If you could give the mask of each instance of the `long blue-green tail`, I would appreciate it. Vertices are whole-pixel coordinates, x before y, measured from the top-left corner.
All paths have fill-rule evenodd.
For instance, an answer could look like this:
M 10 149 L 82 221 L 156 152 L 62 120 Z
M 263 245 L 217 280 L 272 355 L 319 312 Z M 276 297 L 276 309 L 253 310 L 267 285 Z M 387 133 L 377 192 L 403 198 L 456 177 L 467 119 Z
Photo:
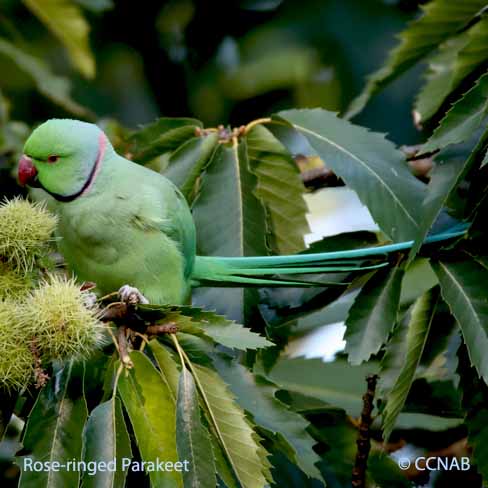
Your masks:
M 194 285 L 231 286 L 310 286 L 317 283 L 290 278 L 280 278 L 276 276 L 304 274 L 331 273 L 351 272 L 378 268 L 388 265 L 387 257 L 389 253 L 406 250 L 412 247 L 414 241 L 404 242 L 365 248 L 330 252 L 275 256 L 241 257 L 221 257 L 197 256 L 192 276 Z M 448 230 L 428 236 L 424 241 L 424 245 L 445 241 L 464 235 L 469 224 L 458 224 Z

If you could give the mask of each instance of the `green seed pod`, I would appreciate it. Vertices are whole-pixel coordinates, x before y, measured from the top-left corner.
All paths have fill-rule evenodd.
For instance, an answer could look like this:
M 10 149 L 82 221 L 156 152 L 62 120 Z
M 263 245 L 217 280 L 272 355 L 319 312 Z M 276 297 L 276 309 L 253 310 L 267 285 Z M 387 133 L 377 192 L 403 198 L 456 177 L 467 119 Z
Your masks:
M 48 279 L 40 284 L 26 299 L 20 314 L 21 321 L 28 337 L 33 336 L 43 361 L 62 360 L 70 358 L 79 359 L 86 357 L 95 349 L 99 348 L 106 342 L 105 327 L 99 320 L 99 309 L 86 307 L 87 299 L 87 292 L 81 290 L 74 280 L 69 280 L 63 276 L 51 275 Z
M 14 299 L 22 299 L 29 291 L 33 285 L 33 280 L 31 274 L 21 274 L 6 264 L 0 262 L 0 300 L 9 298 Z
M 40 256 L 49 241 L 57 223 L 56 217 L 48 212 L 43 204 L 30 202 L 20 198 L 15 198 L 0 204 L 0 256 L 24 273 L 32 270 L 36 258 Z
M 11 390 L 20 389 L 28 384 L 33 377 L 34 369 L 34 360 L 29 347 L 29 343 L 25 333 L 17 319 L 20 308 L 16 303 L 10 300 L 0 301 L 0 388 L 6 390 Z

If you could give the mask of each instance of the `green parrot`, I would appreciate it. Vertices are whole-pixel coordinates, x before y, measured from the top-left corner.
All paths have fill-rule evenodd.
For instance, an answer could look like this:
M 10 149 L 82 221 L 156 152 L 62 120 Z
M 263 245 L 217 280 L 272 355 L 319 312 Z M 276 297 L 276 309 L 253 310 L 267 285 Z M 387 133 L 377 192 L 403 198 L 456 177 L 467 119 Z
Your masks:
M 285 275 L 347 271 L 388 265 L 384 258 L 387 253 L 409 248 L 413 242 L 407 242 L 355 250 L 286 256 L 238 257 L 213 257 L 197 256 L 195 228 L 190 209 L 185 199 L 176 186 L 164 176 L 118 155 L 102 130 L 97 125 L 69 119 L 51 119 L 36 128 L 26 142 L 23 155 L 19 161 L 18 176 L 20 184 L 41 188 L 54 198 L 53 208 L 59 219 L 57 230 L 59 248 L 69 267 L 80 280 L 95 282 L 100 293 L 105 294 L 118 290 L 123 294 L 136 293 L 141 301 L 156 304 L 184 304 L 190 301 L 191 287 L 206 283 L 252 286 L 306 286 L 311 284 L 303 281 L 275 277 Z M 434 242 L 452 238 L 464 234 L 465 228 L 456 229 L 427 237 L 426 242 Z M 369 258 L 383 258 L 383 262 L 368 265 Z

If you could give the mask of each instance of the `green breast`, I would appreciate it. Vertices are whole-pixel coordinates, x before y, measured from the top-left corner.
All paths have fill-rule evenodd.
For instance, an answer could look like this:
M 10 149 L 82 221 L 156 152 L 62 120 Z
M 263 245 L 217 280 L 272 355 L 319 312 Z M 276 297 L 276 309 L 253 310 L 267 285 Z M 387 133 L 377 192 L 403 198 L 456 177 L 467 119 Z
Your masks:
M 121 202 L 115 203 L 101 199 L 90 197 L 66 204 L 60 204 L 58 234 L 60 238 L 58 245 L 68 265 L 81 281 L 94 281 L 100 293 L 105 294 L 115 291 L 125 284 L 137 287 L 152 303 L 183 303 L 187 301 L 189 293 L 189 285 L 184 272 L 186 262 L 177 242 L 157 228 L 143 225 L 134 225 L 134 219 Z

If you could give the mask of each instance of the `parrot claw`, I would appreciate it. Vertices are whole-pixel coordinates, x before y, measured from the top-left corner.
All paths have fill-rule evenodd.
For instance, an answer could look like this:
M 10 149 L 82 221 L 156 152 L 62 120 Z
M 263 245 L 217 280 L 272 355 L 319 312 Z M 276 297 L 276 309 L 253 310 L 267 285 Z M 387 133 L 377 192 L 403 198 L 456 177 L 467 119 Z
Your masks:
M 146 304 L 150 304 L 146 297 L 136 288 L 129 285 L 124 285 L 118 291 L 121 301 L 128 303 L 129 305 Z

